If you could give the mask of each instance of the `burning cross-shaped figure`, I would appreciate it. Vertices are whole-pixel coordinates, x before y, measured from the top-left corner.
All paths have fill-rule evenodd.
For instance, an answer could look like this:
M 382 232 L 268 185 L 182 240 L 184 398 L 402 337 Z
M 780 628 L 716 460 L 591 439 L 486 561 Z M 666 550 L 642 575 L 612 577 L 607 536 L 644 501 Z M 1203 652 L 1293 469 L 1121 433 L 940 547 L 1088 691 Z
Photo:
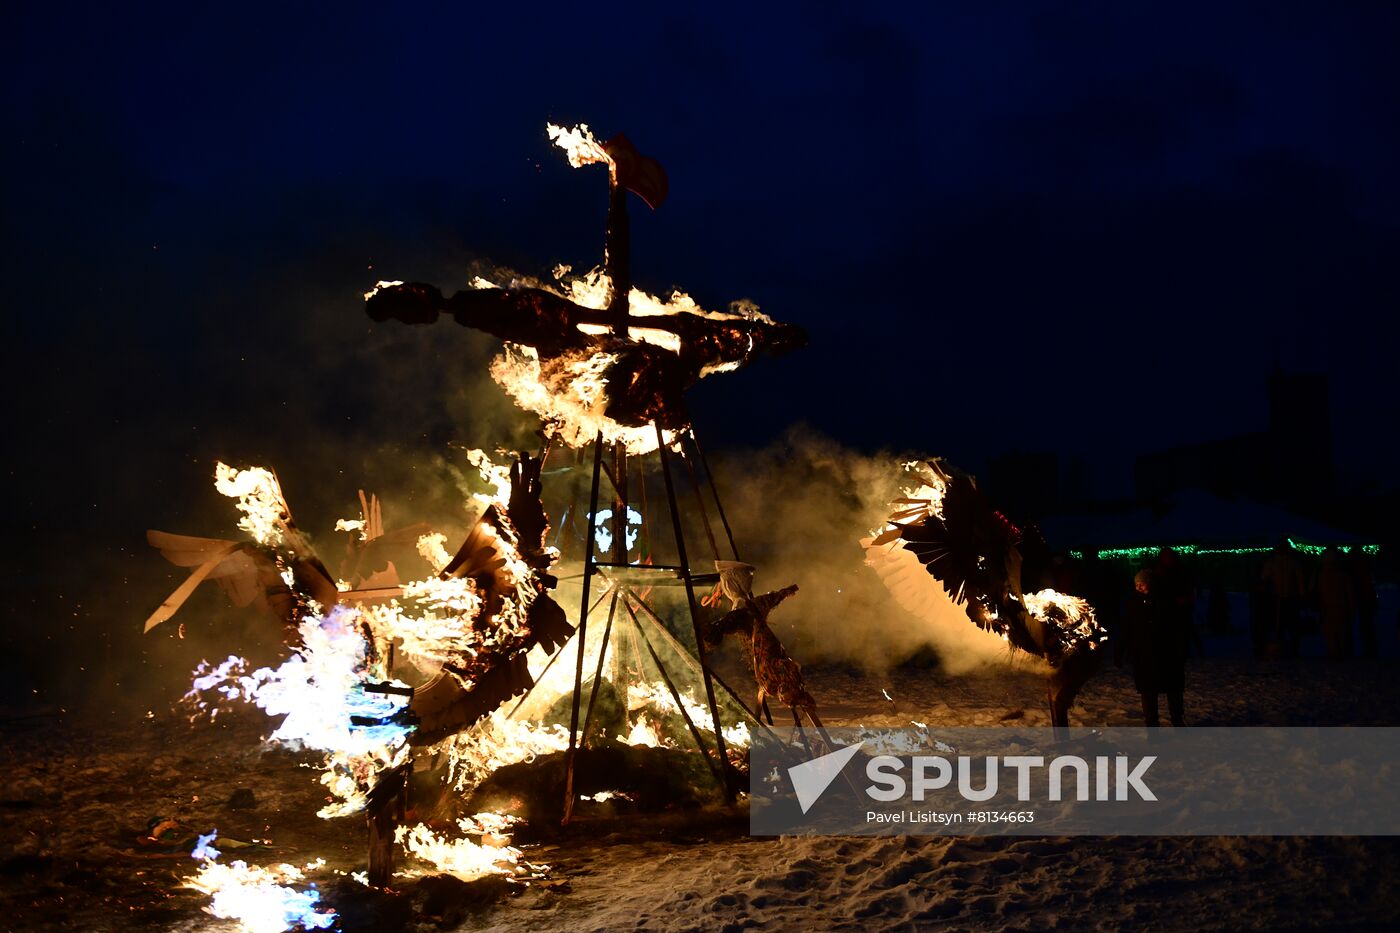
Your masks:
M 573 280 L 548 283 L 515 278 L 499 283 L 478 278 L 448 298 L 435 285 L 383 281 L 366 295 L 368 313 L 376 322 L 392 319 L 415 324 L 432 323 L 444 312 L 462 325 L 485 331 L 505 341 L 504 351 L 491 365 L 492 376 L 522 408 L 540 415 L 550 436 L 572 447 L 583 447 L 601 433 L 605 441 L 622 443 L 630 455 L 654 451 L 658 439 L 652 423 L 673 434 L 689 426 L 683 392 L 706 375 L 738 369 L 760 353 L 779 354 L 806 344 L 806 334 L 796 326 L 777 323 L 746 302 L 735 302 L 727 312 L 705 310 L 680 291 L 663 300 L 631 287 L 626 191 L 634 191 L 655 209 L 667 195 L 666 177 L 659 164 L 640 155 L 623 135 L 601 144 L 584 124 L 572 130 L 549 126 L 549 134 L 575 167 L 599 163 L 609 168 L 610 188 L 605 268 Z
M 586 532 L 577 638 L 586 638 L 594 573 L 610 574 L 613 597 L 603 638 L 606 643 L 625 586 L 616 582 L 617 570 L 634 566 L 627 553 L 636 537 L 629 497 L 629 459 L 655 452 L 660 463 L 676 545 L 674 566 L 650 565 L 685 586 L 714 738 L 714 774 L 731 800 L 736 792 L 711 673 L 705 658 L 700 618 L 669 458 L 673 451 L 686 456 L 687 473 L 695 474 L 684 443 L 704 462 L 684 401 L 685 391 L 706 375 L 735 370 L 762 353 L 778 354 L 806 344 L 802 329 L 772 321 L 749 302 L 737 302 L 724 312 L 703 309 L 681 291 L 661 299 L 632 287 L 627 193 L 635 193 L 656 209 L 669 190 L 664 170 L 620 135 L 603 144 L 583 124 L 572 130 L 550 125 L 547 132 L 575 168 L 595 164 L 608 168 L 609 194 L 604 267 L 571 279 L 564 268 L 555 271 L 556 284 L 499 274 L 494 282 L 480 276 L 449 298 L 437 287 L 421 283 L 381 282 L 365 296 L 371 319 L 430 324 L 447 312 L 461 325 L 489 332 L 506 343 L 489 371 L 521 408 L 541 417 L 549 441 L 578 450 L 593 444 L 594 467 L 587 515 L 601 517 L 599 494 L 604 448 L 611 448 L 611 466 L 606 472 L 613 494 L 607 535 L 595 539 L 598 518 L 590 518 Z M 568 821 L 575 797 L 572 786 L 579 723 L 588 724 L 587 708 L 583 706 L 584 651 L 575 655 L 575 678 L 565 770 L 563 822 Z M 645 605 L 640 596 L 628 590 L 627 605 Z M 718 559 L 717 545 L 706 516 L 706 533 Z M 727 535 L 729 530 L 716 494 L 716 504 Z M 594 544 L 608 556 L 601 560 L 594 557 Z M 645 477 L 638 471 L 639 487 L 645 496 Z

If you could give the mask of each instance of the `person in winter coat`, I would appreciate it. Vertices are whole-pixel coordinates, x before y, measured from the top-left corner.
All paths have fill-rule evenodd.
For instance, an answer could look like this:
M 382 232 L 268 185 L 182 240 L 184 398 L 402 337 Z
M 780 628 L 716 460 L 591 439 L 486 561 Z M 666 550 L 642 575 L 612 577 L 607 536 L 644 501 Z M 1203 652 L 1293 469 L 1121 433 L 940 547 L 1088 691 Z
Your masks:
M 1123 626 L 1123 638 L 1115 655 L 1120 666 L 1125 656 L 1131 664 L 1135 686 L 1141 696 L 1145 722 L 1150 727 L 1159 726 L 1159 694 L 1167 694 L 1170 720 L 1173 726 L 1184 726 L 1184 697 L 1185 667 L 1190 635 L 1184 623 L 1185 619 L 1172 603 L 1155 591 L 1153 570 L 1143 568 L 1135 577 L 1135 592 L 1129 600 Z

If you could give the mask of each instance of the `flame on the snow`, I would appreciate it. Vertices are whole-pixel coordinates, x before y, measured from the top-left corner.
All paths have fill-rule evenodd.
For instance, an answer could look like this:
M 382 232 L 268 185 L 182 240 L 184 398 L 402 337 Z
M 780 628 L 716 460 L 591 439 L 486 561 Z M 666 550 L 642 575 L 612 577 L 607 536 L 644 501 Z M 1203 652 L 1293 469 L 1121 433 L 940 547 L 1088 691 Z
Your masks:
M 463 838 L 450 839 L 433 831 L 423 823 L 413 827 L 401 826 L 396 830 L 396 838 L 410 854 L 433 865 L 437 871 L 449 873 L 463 880 L 471 880 L 493 874 L 512 876 L 535 874 L 546 870 L 549 866 L 533 865 L 522 861 L 520 850 L 508 844 L 510 839 L 509 830 L 515 819 L 502 814 L 487 812 L 458 820 L 458 827 L 464 834 Z
M 215 861 L 219 852 L 208 847 L 213 835 L 201 838 L 201 845 L 195 854 L 204 862 L 199 872 L 185 881 L 183 885 L 211 897 L 211 902 L 204 910 L 217 918 L 235 920 L 245 933 L 279 933 L 299 927 L 305 929 L 328 929 L 335 921 L 338 915 L 332 910 L 316 910 L 321 895 L 312 884 L 308 890 L 299 890 L 291 885 L 305 883 L 305 872 L 287 863 L 269 867 L 251 866 L 241 860 L 223 864 Z M 307 866 L 306 871 L 321 867 L 325 861 L 319 860 Z
M 389 680 L 381 665 L 368 659 L 368 644 L 360 627 L 361 615 L 356 607 L 338 606 L 325 617 L 309 616 L 298 626 L 303 643 L 282 666 L 246 672 L 246 663 L 234 656 L 216 667 L 202 663 L 186 699 L 201 709 L 209 709 L 210 693 L 255 704 L 270 716 L 286 716 L 267 741 L 294 749 L 309 749 L 324 753 L 322 782 L 336 799 L 318 812 L 324 819 L 362 810 L 377 773 L 404 763 L 409 755 L 408 740 L 411 727 L 390 720 L 403 706 L 403 698 L 365 692 L 367 682 Z M 351 717 L 363 717 L 381 724 L 354 725 Z

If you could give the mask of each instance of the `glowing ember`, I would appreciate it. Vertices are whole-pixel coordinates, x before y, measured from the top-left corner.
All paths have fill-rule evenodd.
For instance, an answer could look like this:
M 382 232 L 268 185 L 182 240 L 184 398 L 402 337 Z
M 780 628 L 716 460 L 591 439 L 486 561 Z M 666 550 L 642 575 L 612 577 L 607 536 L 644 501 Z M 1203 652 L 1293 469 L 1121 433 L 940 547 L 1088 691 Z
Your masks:
M 380 280 L 375 287 L 369 291 L 364 293 L 364 297 L 366 301 L 373 297 L 383 289 L 396 287 L 405 284 L 401 281 L 386 281 Z

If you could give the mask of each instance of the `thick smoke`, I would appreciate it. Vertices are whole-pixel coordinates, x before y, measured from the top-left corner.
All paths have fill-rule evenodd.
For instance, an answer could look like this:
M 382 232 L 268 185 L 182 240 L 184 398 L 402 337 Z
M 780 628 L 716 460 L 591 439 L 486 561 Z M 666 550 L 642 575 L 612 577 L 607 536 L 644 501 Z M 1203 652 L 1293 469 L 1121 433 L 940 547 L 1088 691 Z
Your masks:
M 49 610 L 27 621 L 42 637 L 26 639 L 9 658 L 23 679 L 35 684 L 31 702 L 110 709 L 162 707 L 188 687 L 188 672 L 202 659 L 218 660 L 234 652 L 268 664 L 285 654 L 281 627 L 251 610 L 235 610 L 214 585 L 203 585 L 174 619 L 143 636 L 142 621 L 188 573 L 168 564 L 143 541 L 145 528 L 213 538 L 242 539 L 233 503 L 212 488 L 215 462 L 275 469 L 295 519 L 334 574 L 347 547 L 345 533 L 333 531 L 337 519 L 359 518 L 358 489 L 380 497 L 386 529 L 427 521 L 456 544 L 479 510 L 468 497 L 485 489 L 465 458 L 467 448 L 539 448 L 538 421 L 515 408 L 486 372 L 500 342 L 445 320 L 427 327 L 372 323 L 364 313 L 362 292 L 373 285 L 377 273 L 330 256 L 326 268 L 299 268 L 280 283 L 261 280 L 211 302 L 207 315 L 221 322 L 224 349 L 194 348 L 177 355 L 173 367 L 133 369 L 131 381 L 143 381 L 142 404 L 127 411 L 130 437 L 155 441 L 133 443 L 101 471 L 75 476 L 66 495 L 81 496 L 85 485 L 101 508 L 101 527 L 75 520 L 62 574 L 32 575 L 44 584 L 51 580 L 60 616 Z M 459 262 L 428 263 L 394 273 L 463 286 L 478 270 Z M 117 538 L 121 549 L 99 553 L 94 533 Z
M 879 671 L 931 650 L 944 668 L 955 673 L 1008 660 L 1008 650 L 1000 639 L 978 630 L 930 577 L 915 601 L 918 612 L 910 612 L 866 563 L 861 541 L 886 522 L 891 500 L 902 494 L 902 462 L 912 458 L 888 453 L 864 455 L 802 429 L 794 429 L 780 442 L 761 450 L 723 456 L 715 466 L 720 489 L 744 559 L 758 566 L 754 589 L 764 591 L 797 582 L 800 594 L 780 608 L 770 621 L 794 655 L 804 662 L 848 663 Z

